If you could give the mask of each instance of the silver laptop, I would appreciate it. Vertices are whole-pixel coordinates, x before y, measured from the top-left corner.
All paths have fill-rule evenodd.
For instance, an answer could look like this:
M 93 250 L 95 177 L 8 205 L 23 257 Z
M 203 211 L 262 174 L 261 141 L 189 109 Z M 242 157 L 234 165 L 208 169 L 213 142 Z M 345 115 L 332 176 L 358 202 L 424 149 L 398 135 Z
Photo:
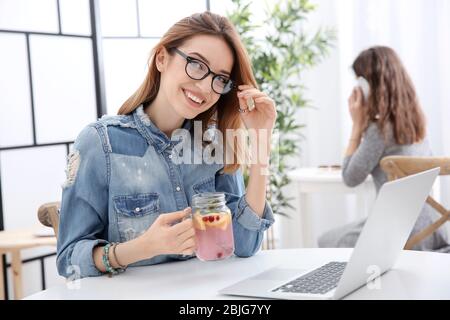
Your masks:
M 379 276 L 391 269 L 402 250 L 418 217 L 426 199 L 439 172 L 439 167 L 394 181 L 385 183 L 381 188 L 376 199 L 370 215 L 366 222 L 351 256 L 348 262 L 340 261 L 332 261 L 312 270 L 301 270 L 289 269 L 279 266 L 220 290 L 219 294 L 267 298 L 290 299 L 339 299 L 354 291 L 367 283 L 368 278 L 367 269 L 376 265 Z M 374 280 L 372 275 L 370 280 Z

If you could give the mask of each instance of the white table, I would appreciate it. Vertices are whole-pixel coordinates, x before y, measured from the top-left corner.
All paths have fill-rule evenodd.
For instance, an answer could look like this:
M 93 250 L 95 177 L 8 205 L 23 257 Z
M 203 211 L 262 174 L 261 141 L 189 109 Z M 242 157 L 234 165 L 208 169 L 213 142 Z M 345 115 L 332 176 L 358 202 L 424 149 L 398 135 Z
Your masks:
M 313 227 L 311 214 L 308 209 L 308 194 L 319 193 L 346 194 L 356 194 L 357 208 L 359 217 L 367 216 L 370 205 L 375 196 L 375 188 L 371 176 L 368 177 L 365 182 L 354 188 L 347 187 L 343 181 L 341 169 L 325 169 L 313 167 L 311 168 L 302 168 L 294 170 L 288 173 L 289 177 L 296 186 L 299 199 L 299 208 L 302 243 L 303 247 L 314 247 L 316 244 L 312 234 Z
M 0 300 L 5 300 L 4 294 L 3 271 L 6 266 L 3 266 L 2 254 L 11 254 L 11 263 L 14 291 L 14 299 L 23 299 L 23 277 L 21 253 L 22 250 L 42 246 L 56 246 L 57 241 L 55 236 L 38 236 L 42 231 L 42 226 L 34 226 L 34 227 L 23 229 L 0 231 Z
M 304 269 L 318 266 L 331 260 L 347 260 L 353 249 L 315 249 L 299 249 L 267 250 L 261 251 L 251 258 L 239 258 L 233 257 L 227 260 L 212 262 L 202 262 L 196 259 L 186 261 L 134 268 L 130 268 L 124 273 L 111 278 L 105 276 L 89 278 L 78 280 L 78 289 L 76 284 L 56 286 L 30 296 L 26 299 L 172 299 L 185 299 L 189 300 L 208 299 L 238 299 L 234 297 L 217 294 L 218 290 L 243 279 L 257 274 L 282 263 L 287 267 Z M 380 278 L 380 288 L 371 290 L 365 286 L 350 294 L 344 299 L 450 299 L 450 254 L 444 254 L 425 252 L 403 251 L 393 269 Z

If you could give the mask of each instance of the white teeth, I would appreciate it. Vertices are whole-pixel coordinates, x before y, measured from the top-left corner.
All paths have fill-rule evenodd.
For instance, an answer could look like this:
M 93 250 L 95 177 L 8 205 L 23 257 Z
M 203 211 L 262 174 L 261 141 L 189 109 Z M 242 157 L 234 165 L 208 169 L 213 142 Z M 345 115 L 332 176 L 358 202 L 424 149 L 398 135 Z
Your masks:
M 199 98 L 191 94 L 190 92 L 186 91 L 185 92 L 186 96 L 195 102 L 199 104 L 204 103 L 202 102 L 204 101 Z

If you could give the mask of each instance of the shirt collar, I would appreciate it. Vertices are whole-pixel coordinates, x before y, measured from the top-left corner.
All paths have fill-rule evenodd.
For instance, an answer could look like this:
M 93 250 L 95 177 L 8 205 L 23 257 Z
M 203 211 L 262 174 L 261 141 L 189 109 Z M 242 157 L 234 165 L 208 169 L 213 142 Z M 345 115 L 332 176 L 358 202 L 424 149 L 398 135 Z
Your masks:
M 162 151 L 168 147 L 174 142 L 168 138 L 166 134 L 161 131 L 152 121 L 148 115 L 144 110 L 143 105 L 138 106 L 133 113 L 134 118 L 138 126 L 139 130 L 149 142 L 157 147 Z M 192 120 L 186 119 L 183 124 L 182 128 L 190 131 L 192 127 Z

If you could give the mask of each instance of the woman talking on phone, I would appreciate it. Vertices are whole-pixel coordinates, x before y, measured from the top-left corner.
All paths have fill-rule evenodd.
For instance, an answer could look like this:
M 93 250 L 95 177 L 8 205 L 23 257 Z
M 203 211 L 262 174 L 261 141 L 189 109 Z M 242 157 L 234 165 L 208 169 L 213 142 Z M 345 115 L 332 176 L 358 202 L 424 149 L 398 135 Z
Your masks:
M 169 29 L 154 48 L 149 59 L 149 68 L 145 79 L 139 88 L 121 107 L 117 116 L 105 117 L 87 127 L 79 134 L 69 159 L 66 182 L 63 188 L 58 245 L 57 266 L 60 274 L 67 277 L 75 273 L 78 277 L 95 276 L 123 271 L 127 266 L 148 265 L 192 258 L 195 254 L 196 244 L 190 207 L 192 196 L 200 192 L 223 192 L 232 215 L 235 255 L 248 258 L 260 248 L 265 230 L 274 222 L 272 211 L 266 200 L 267 167 L 270 154 L 270 143 L 276 117 L 274 101 L 258 89 L 252 71 L 251 63 L 236 30 L 226 18 L 209 12 L 204 12 L 182 19 Z M 177 130 L 193 131 L 200 122 L 200 139 L 209 128 L 217 128 L 218 133 L 223 133 L 223 147 L 228 151 L 234 140 L 225 135 L 225 130 L 239 130 L 243 128 L 265 133 L 254 136 L 250 143 L 265 147 L 266 152 L 250 164 L 248 185 L 245 189 L 240 163 L 236 162 L 239 148 L 233 149 L 231 161 L 211 162 L 201 158 L 201 162 L 186 163 L 178 161 L 181 156 L 176 152 L 177 142 L 171 139 Z
M 368 175 L 372 175 L 377 192 L 388 179 L 379 164 L 383 157 L 393 155 L 418 156 L 431 156 L 432 154 L 426 135 L 426 123 L 412 82 L 398 55 L 391 48 L 380 46 L 367 49 L 358 55 L 352 66 L 354 72 L 358 80 L 358 84 L 353 90 L 348 100 L 349 111 L 352 121 L 352 129 L 343 163 L 343 179 L 346 185 L 354 187 L 364 182 Z M 354 247 L 366 220 L 366 218 L 330 231 L 323 235 L 319 240 L 319 247 Z M 415 246 L 412 250 L 448 250 L 447 234 L 445 228 L 441 228 Z M 435 212 L 429 205 L 425 204 L 411 234 L 411 236 L 432 223 Z

